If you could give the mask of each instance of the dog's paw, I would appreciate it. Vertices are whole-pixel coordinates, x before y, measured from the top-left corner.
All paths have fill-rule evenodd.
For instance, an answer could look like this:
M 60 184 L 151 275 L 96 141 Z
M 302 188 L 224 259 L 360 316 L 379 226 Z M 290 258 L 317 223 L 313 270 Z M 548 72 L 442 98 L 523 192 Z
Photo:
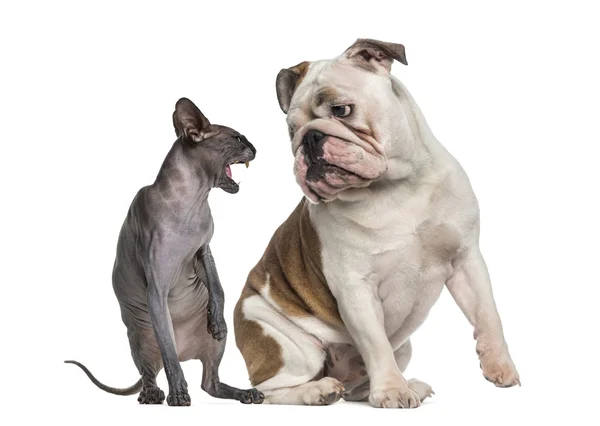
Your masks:
M 408 387 L 417 394 L 422 403 L 427 397 L 431 397 L 436 394 L 431 387 L 431 386 L 423 382 L 416 379 L 410 379 L 408 382 Z
M 419 394 L 413 390 L 407 385 L 381 390 L 373 390 L 369 396 L 369 401 L 371 405 L 377 408 L 415 408 L 421 405 L 421 399 Z
M 138 402 L 141 404 L 162 404 L 165 399 L 165 395 L 163 391 L 157 387 L 151 386 L 153 387 L 148 387 L 141 391 L 138 397 Z
M 208 308 L 207 313 L 207 331 L 214 339 L 218 341 L 222 341 L 227 335 L 227 326 L 224 318 L 222 314 L 217 314 L 216 310 Z
M 261 392 L 254 388 L 242 391 L 238 398 L 241 403 L 248 404 L 261 404 L 264 400 L 264 396 Z
M 337 379 L 329 377 L 324 377 L 317 381 L 309 383 L 307 388 L 303 396 L 304 403 L 307 405 L 330 405 L 338 401 L 341 397 L 345 389 L 341 383 Z
M 517 385 L 521 386 L 520 378 L 515 366 L 510 356 L 506 354 L 506 355 L 498 357 L 488 357 L 482 356 L 480 360 L 480 364 L 484 377 L 498 387 L 511 387 Z

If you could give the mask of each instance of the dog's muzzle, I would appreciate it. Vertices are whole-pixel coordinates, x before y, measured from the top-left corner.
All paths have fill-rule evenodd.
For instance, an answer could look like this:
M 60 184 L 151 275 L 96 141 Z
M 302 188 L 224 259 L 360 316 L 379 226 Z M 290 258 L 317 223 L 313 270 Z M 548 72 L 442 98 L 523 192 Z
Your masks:
M 319 131 L 315 130 L 310 130 L 304 135 L 302 143 L 304 147 L 304 151 L 310 163 L 316 163 L 323 158 L 323 144 L 325 140 L 325 134 Z
M 294 167 L 296 180 L 309 200 L 315 203 L 322 201 L 330 201 L 336 198 L 339 193 L 348 189 L 368 186 L 371 181 L 380 177 L 386 168 L 385 157 L 366 150 L 357 143 L 351 142 L 339 136 L 325 133 L 315 129 L 310 129 L 302 137 L 295 155 L 295 162 Z

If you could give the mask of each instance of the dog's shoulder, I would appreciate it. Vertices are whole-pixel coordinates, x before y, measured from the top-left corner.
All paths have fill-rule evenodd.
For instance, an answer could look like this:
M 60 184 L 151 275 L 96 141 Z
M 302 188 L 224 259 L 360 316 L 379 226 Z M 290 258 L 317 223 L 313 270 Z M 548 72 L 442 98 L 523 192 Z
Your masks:
M 242 299 L 257 293 L 269 301 L 278 310 L 297 317 L 314 316 L 332 325 L 340 325 L 341 321 L 336 302 L 327 285 L 322 272 L 321 243 L 311 219 L 307 200 L 303 199 L 287 219 L 275 232 L 258 264 L 249 273 Z

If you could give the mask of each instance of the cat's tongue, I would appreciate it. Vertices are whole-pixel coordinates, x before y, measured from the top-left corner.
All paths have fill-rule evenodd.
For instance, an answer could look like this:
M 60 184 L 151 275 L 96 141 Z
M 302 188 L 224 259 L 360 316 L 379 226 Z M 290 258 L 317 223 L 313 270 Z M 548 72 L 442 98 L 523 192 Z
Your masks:
M 231 179 L 232 178 L 232 174 L 231 169 L 229 165 L 227 165 L 225 170 L 225 174 L 226 172 L 227 177 Z

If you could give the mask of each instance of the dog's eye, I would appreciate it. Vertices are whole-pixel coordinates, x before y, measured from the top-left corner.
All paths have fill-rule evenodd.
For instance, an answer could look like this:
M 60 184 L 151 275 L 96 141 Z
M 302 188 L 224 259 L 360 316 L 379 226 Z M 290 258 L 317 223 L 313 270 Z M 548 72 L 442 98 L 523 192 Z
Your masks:
M 334 116 L 339 117 L 345 117 L 349 116 L 352 112 L 352 106 L 350 105 L 335 105 L 331 107 L 331 110 Z

